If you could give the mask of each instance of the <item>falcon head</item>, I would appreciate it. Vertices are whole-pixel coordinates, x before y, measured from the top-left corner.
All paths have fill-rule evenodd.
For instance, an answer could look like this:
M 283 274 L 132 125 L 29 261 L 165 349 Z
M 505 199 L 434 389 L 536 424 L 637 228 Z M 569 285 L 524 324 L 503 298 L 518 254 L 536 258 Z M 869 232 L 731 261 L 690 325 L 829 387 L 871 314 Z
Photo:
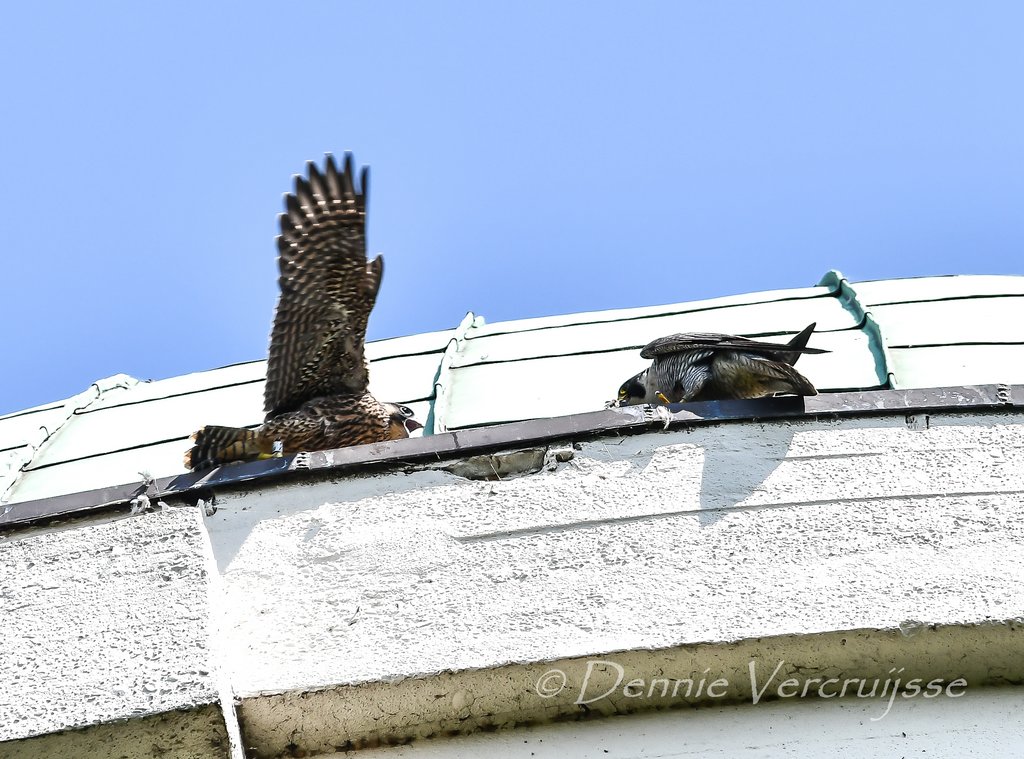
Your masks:
M 414 412 L 408 406 L 392 403 L 385 403 L 384 406 L 388 411 L 390 424 L 390 439 L 397 439 L 408 438 L 412 432 L 418 429 L 422 429 L 424 426 L 413 418 Z
M 644 370 L 626 381 L 619 387 L 617 398 L 614 405 L 619 407 L 623 406 L 636 405 L 653 402 L 647 399 L 647 390 L 646 383 L 648 370 Z

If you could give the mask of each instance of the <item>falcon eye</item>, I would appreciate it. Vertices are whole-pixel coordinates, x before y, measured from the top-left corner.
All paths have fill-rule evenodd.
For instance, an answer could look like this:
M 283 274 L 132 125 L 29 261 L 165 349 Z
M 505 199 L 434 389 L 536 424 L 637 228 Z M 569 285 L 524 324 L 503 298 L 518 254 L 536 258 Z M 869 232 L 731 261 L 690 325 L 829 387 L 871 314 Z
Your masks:
M 400 410 L 402 414 L 408 417 L 412 417 L 414 412 L 410 408 L 405 406 L 400 406 Z
M 625 387 L 621 387 L 618 392 L 618 396 L 620 399 L 623 398 L 627 397 L 628 393 Z

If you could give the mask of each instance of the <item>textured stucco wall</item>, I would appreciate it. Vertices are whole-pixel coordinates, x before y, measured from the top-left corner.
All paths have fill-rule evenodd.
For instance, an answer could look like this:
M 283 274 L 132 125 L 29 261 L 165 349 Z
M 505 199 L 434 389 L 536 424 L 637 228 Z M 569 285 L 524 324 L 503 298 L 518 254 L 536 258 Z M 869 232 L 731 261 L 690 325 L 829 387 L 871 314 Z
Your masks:
M 42 756 L 60 748 L 65 755 L 88 756 L 87 747 L 94 747 L 104 755 L 150 756 L 153 745 L 159 745 L 165 756 L 194 756 L 189 746 L 200 745 L 212 756 L 227 755 L 226 729 L 219 709 L 211 713 L 208 707 L 219 700 L 211 651 L 209 546 L 198 513 L 193 509 L 173 509 L 66 529 L 54 529 L 0 543 L 0 639 L 3 647 L 0 668 L 0 756 Z M 86 729 L 119 720 L 137 720 L 138 733 L 124 741 L 126 731 Z M 18 744 L 2 743 L 61 731 L 73 732 Z
M 858 628 L 893 628 L 905 622 L 967 623 L 1024 616 L 1024 426 L 1015 417 L 932 418 L 928 430 L 911 430 L 903 417 L 851 421 L 731 425 L 589 443 L 556 469 L 499 482 L 472 481 L 439 470 L 356 478 L 220 496 L 209 522 L 214 549 L 224 573 L 229 630 L 246 644 L 232 663 L 233 681 L 243 694 L 318 682 L 333 684 L 634 648 Z M 255 651 L 265 663 L 256 670 L 245 659 Z
M 272 751 L 295 737 L 275 734 L 271 723 L 285 711 L 288 694 L 260 700 L 260 694 L 327 688 L 317 708 L 324 725 L 317 746 L 380 734 L 419 735 L 452 728 L 429 709 L 427 693 L 413 714 L 392 715 L 389 706 L 357 725 L 348 720 L 360 691 L 333 686 L 383 681 L 603 654 L 850 630 L 902 631 L 901 640 L 932 624 L 977 632 L 973 626 L 1024 618 L 1024 424 L 1020 415 L 995 413 L 721 425 L 584 443 L 561 463 L 551 450 L 544 470 L 498 481 L 472 480 L 440 469 L 358 477 L 221 494 L 208 524 L 224 583 L 223 625 L 238 644 L 226 662 L 242 704 L 243 725 Z M 457 682 L 442 692 L 467 728 L 495 713 L 517 708 L 512 694 L 530 683 L 499 686 L 491 677 L 477 694 Z M 1015 662 L 1023 657 L 1014 626 L 1005 642 Z M 958 654 L 954 641 L 933 667 L 940 669 Z M 811 658 L 823 662 L 836 653 L 820 648 Z M 893 656 L 910 657 L 914 644 L 905 643 Z M 462 709 L 477 698 L 488 707 Z
M 736 686 L 723 701 L 641 699 L 615 692 L 588 705 L 589 714 L 612 714 L 691 703 L 749 703 L 750 693 L 739 686 L 750 660 L 770 668 L 784 660 L 779 677 L 883 677 L 902 666 L 910 677 L 967 678 L 972 693 L 984 685 L 1024 682 L 1024 635 L 1024 414 L 986 412 L 907 417 L 732 423 L 585 442 L 381 473 L 216 490 L 212 515 L 182 504 L 116 520 L 93 519 L 15 534 L 0 545 L 0 631 L 6 646 L 0 664 L 0 742 L 0 757 L 69 753 L 79 756 L 226 756 L 232 711 L 220 712 L 229 690 L 240 698 L 243 742 L 257 757 L 297 754 L 580 716 L 574 696 L 593 658 L 612 660 L 637 678 L 723 676 Z M 973 712 L 951 707 L 938 718 L 967 735 L 984 731 Z M 537 693 L 538 681 L 555 667 L 565 672 L 565 687 L 548 697 Z M 751 726 L 765 721 L 762 705 L 735 712 Z M 859 717 L 847 707 L 821 705 L 829 720 Z M 798 707 L 780 700 L 771 714 Z M 609 683 L 607 666 L 592 683 Z

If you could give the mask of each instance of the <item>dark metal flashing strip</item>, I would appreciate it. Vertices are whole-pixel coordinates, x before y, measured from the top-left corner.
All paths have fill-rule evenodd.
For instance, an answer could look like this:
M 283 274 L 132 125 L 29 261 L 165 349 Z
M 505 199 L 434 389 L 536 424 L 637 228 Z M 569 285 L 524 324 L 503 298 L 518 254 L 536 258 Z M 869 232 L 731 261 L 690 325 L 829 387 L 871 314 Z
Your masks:
M 158 479 L 149 486 L 140 482 L 0 506 L 0 530 L 78 516 L 106 509 L 127 509 L 130 500 L 144 492 L 153 502 L 160 498 L 206 498 L 216 488 L 237 487 L 249 481 L 270 482 L 286 476 L 303 473 L 338 474 L 426 463 L 522 446 L 646 432 L 663 428 L 664 422 L 649 406 L 635 406 L 441 433 L 430 436 L 231 465 L 208 471 Z M 672 427 L 739 421 L 865 416 L 946 411 L 979 411 L 989 409 L 1024 409 L 1024 385 L 999 384 L 940 388 L 827 393 L 805 398 L 790 396 L 743 401 L 718 401 L 670 405 Z
M 940 303 L 952 301 L 969 300 L 995 299 L 1002 298 L 1024 298 L 1024 293 L 975 293 L 960 295 L 953 295 L 929 298 L 912 298 L 904 300 L 894 301 L 882 301 L 869 304 L 870 307 L 882 306 L 907 305 L 926 303 Z M 962 276 L 960 275 L 950 275 L 953 276 Z
M 901 350 L 923 348 L 945 348 L 950 347 L 955 348 L 981 346 L 989 347 L 1002 346 L 1020 346 L 1024 345 L 1024 341 L 962 341 L 960 342 L 930 343 L 900 344 L 891 344 L 887 347 L 891 350 Z
M 11 419 L 44 412 L 62 408 L 64 406 L 64 402 L 59 402 L 48 406 L 43 406 L 36 408 L 0 415 L 0 423 L 4 422 Z

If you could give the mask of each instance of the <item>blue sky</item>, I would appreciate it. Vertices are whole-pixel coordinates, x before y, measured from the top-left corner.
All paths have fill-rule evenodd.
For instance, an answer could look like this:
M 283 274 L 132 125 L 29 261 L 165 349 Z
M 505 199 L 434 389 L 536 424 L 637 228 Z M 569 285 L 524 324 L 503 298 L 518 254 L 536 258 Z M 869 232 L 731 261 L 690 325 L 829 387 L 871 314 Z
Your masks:
M 831 267 L 859 279 L 954 273 L 1024 273 L 1024 44 L 1024 5 L 1017 3 L 547 3 L 114 3 L 13 4 L 0 31 L 4 85 L 0 173 L 4 274 L 0 282 L 0 316 L 6 327 L 0 413 L 65 398 L 114 373 L 156 379 L 264 357 L 276 293 L 274 235 L 281 197 L 306 160 L 349 149 L 372 168 L 369 232 L 371 252 L 385 252 L 388 270 L 370 325 L 370 339 L 452 327 L 469 309 L 495 320 L 689 300 L 757 290 L 813 285 Z

